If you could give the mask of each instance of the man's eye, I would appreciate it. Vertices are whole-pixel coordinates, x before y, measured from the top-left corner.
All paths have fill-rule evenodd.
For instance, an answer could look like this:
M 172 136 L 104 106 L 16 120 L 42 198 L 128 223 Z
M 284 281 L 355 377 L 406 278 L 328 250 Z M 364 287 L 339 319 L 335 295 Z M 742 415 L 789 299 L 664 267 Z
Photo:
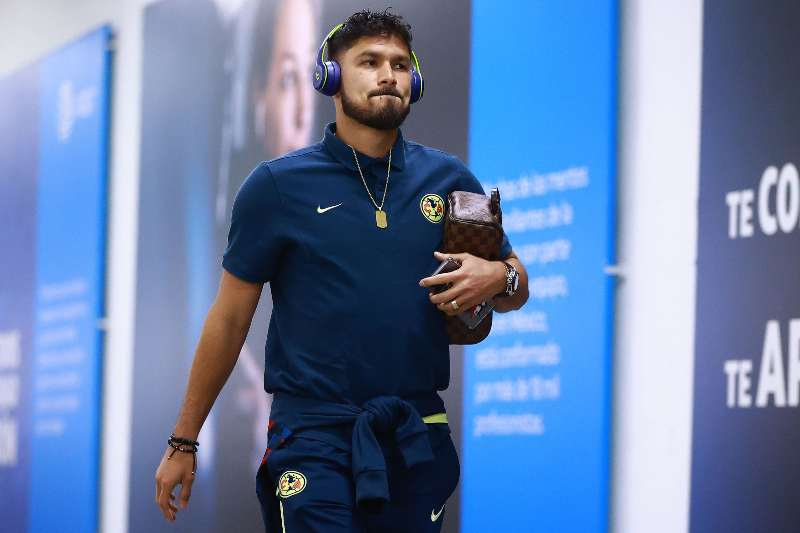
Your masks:
M 365 60 L 361 63 L 363 64 L 371 66 L 374 66 L 375 62 L 374 60 L 368 59 L 369 60 Z
M 408 65 L 400 63 L 396 65 L 396 69 L 404 71 L 409 69 Z

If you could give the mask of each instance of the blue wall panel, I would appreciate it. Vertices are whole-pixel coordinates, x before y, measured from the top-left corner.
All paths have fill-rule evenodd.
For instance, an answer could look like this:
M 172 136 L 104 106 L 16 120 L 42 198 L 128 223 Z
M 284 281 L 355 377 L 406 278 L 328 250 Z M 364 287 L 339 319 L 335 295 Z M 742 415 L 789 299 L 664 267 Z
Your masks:
M 612 281 L 603 269 L 614 262 L 617 16 L 617 2 L 495 2 L 476 0 L 473 12 L 469 163 L 486 190 L 499 185 L 506 233 L 529 273 L 531 298 L 522 310 L 505 315 L 496 314 L 492 335 L 482 344 L 467 349 L 465 355 L 462 529 L 466 531 L 527 531 L 598 532 L 607 530 L 611 371 Z

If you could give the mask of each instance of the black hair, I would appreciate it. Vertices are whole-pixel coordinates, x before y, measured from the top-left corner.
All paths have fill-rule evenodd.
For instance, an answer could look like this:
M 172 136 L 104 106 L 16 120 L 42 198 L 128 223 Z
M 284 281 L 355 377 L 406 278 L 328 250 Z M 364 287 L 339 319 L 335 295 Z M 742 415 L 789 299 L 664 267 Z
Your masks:
M 343 26 L 329 39 L 327 57 L 336 58 L 338 54 L 352 47 L 355 42 L 361 38 L 367 36 L 395 35 L 403 40 L 406 44 L 410 54 L 412 37 L 411 32 L 411 26 L 404 21 L 402 16 L 389 13 L 390 7 L 381 12 L 366 10 L 359 11 L 348 17 Z

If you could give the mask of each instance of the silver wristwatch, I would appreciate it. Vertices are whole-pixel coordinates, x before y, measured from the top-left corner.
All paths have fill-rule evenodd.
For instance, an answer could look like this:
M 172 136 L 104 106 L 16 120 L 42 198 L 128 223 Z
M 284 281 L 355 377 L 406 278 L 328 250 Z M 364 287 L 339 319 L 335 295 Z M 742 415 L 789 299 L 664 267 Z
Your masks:
M 519 275 L 515 267 L 506 261 L 502 261 L 506 269 L 506 286 L 504 291 L 496 295 L 498 297 L 509 297 L 514 295 L 518 289 L 519 279 Z

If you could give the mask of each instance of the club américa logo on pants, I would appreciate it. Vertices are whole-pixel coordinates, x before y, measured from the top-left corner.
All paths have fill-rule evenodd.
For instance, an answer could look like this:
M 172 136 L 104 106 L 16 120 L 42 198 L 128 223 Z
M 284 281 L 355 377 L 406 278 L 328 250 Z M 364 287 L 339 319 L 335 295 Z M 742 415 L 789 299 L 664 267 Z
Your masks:
M 280 476 L 276 493 L 282 498 L 288 498 L 301 492 L 307 487 L 307 479 L 302 473 L 295 471 L 286 471 Z
M 441 196 L 434 194 L 427 194 L 420 200 L 420 209 L 427 220 L 433 223 L 440 223 L 444 216 L 444 201 Z

